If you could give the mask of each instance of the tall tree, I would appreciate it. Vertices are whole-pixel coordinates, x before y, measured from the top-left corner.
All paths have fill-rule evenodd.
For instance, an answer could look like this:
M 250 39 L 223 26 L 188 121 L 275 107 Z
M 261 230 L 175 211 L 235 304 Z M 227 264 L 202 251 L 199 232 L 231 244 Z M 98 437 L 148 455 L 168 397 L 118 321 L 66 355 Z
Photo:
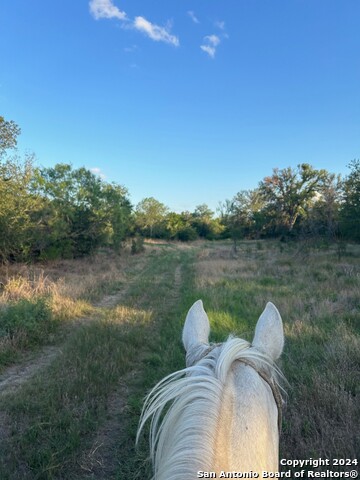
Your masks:
M 36 222 L 33 214 L 42 208 L 40 199 L 30 193 L 30 186 L 33 173 L 33 160 L 30 155 L 23 163 L 17 157 L 13 157 L 0 161 L 0 261 L 4 262 L 8 260 L 25 260 L 31 249 L 31 245 L 34 234 L 36 230 Z
M 135 217 L 135 221 L 136 225 L 141 231 L 145 235 L 149 235 L 151 239 L 152 237 L 157 235 L 163 230 L 165 226 L 166 216 L 168 212 L 168 208 L 162 203 L 152 197 L 147 197 L 138 203 L 136 207 Z
M 309 210 L 307 218 L 304 224 L 304 228 L 305 232 L 313 236 L 321 236 L 331 241 L 335 240 L 339 232 L 339 217 L 340 207 L 342 200 L 342 192 L 343 184 L 340 175 L 333 174 L 329 173 L 327 177 L 323 182 L 314 200 L 313 206 Z
M 131 208 L 126 189 L 117 184 L 108 184 L 88 170 L 84 168 L 73 170 L 70 164 L 57 164 L 54 168 L 37 169 L 33 185 L 34 192 L 43 197 L 45 206 L 41 223 L 45 232 L 40 249 L 48 256 L 76 256 L 90 253 L 98 246 L 109 242 L 118 250 L 128 231 Z
M 207 204 L 201 204 L 196 207 L 192 215 L 191 222 L 192 227 L 196 230 L 198 236 L 205 238 L 211 239 L 215 237 L 215 231 L 216 227 L 213 219 L 214 213 L 208 206 Z
M 289 167 L 281 170 L 275 168 L 272 175 L 264 178 L 259 185 L 259 190 L 266 204 L 266 210 L 275 227 L 278 232 L 291 232 L 300 216 L 306 216 L 307 211 L 313 202 L 328 174 L 327 170 L 317 170 L 308 164 L 304 163 L 299 165 L 296 169 Z
M 358 159 L 352 161 L 348 167 L 352 170 L 344 182 L 344 195 L 341 213 L 341 231 L 345 237 L 353 240 L 360 241 L 360 160 Z
M 13 120 L 7 121 L 3 118 L 5 117 L 0 116 L 0 158 L 6 150 L 16 147 L 17 143 L 17 138 L 21 132 L 20 128 Z
M 236 252 L 237 246 L 237 241 L 242 238 L 251 236 L 252 237 L 258 237 L 262 233 L 263 221 L 262 217 L 263 201 L 258 189 L 254 190 L 245 190 L 238 192 L 232 200 L 226 200 L 224 204 L 221 207 L 221 214 L 222 222 L 226 227 L 234 243 L 234 249 Z

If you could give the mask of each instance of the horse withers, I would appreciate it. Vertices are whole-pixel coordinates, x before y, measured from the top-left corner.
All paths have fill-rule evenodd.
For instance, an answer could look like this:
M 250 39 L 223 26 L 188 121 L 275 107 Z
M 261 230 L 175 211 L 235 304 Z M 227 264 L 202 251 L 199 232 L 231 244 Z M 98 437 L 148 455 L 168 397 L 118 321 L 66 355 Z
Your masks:
M 252 343 L 232 337 L 222 344 L 209 344 L 210 324 L 201 299 L 192 306 L 187 315 L 182 336 L 186 354 L 186 368 L 171 374 L 158 383 L 146 398 L 139 425 L 137 439 L 147 420 L 151 418 L 150 433 L 150 453 L 154 470 L 153 480 L 192 480 L 198 478 L 268 478 L 271 473 L 278 476 L 279 437 L 281 425 L 282 400 L 278 384 L 281 373 L 274 363 L 280 357 L 284 342 L 283 326 L 280 314 L 272 303 L 267 304 L 257 323 Z

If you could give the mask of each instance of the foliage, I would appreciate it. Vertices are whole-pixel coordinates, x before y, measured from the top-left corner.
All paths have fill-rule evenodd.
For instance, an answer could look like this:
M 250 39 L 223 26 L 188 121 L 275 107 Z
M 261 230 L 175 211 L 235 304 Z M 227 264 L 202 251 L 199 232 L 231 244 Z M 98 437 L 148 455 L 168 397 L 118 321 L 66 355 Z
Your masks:
M 51 310 L 46 300 L 40 297 L 32 300 L 26 299 L 22 299 L 16 303 L 11 305 L 0 311 L 0 338 L 15 339 L 21 348 L 25 348 L 32 344 L 37 344 L 47 342 L 47 334 L 54 330 L 54 321 Z
M 341 212 L 341 230 L 344 236 L 349 239 L 353 239 L 360 242 L 360 166 L 360 160 L 354 160 L 348 165 L 352 170 L 344 182 L 344 197 Z
M 282 233 L 288 233 L 292 231 L 298 219 L 306 216 L 316 197 L 320 190 L 323 183 L 326 179 L 328 174 L 325 170 L 316 170 L 308 164 L 299 164 L 296 170 L 290 167 L 280 170 L 275 168 L 272 175 L 264 178 L 259 185 L 259 191 L 266 204 L 265 210 L 268 218 L 274 227 L 275 231 Z
M 201 204 L 195 208 L 195 210 L 190 221 L 190 225 L 194 228 L 197 234 L 200 238 L 204 238 L 210 240 L 218 238 L 221 233 L 223 229 L 218 219 L 214 219 L 214 212 L 210 210 L 206 204 Z
M 133 255 L 141 253 L 145 251 L 144 240 L 144 238 L 140 236 L 137 236 L 133 238 L 131 244 L 131 254 Z
M 186 211 L 179 213 L 170 211 L 168 207 L 153 197 L 148 197 L 139 202 L 134 213 L 128 198 L 128 192 L 123 186 L 105 181 L 83 167 L 75 169 L 69 164 L 61 163 L 49 168 L 36 168 L 33 155 L 27 155 L 23 161 L 17 156 L 6 156 L 9 149 L 15 148 L 20 129 L 15 122 L 6 120 L 0 116 L 0 262 L 16 261 L 45 260 L 80 257 L 94 253 L 101 246 L 108 246 L 119 252 L 128 235 L 184 241 L 194 240 L 198 238 L 207 239 L 232 238 L 235 249 L 238 241 L 244 238 L 256 239 L 282 236 L 282 240 L 305 238 L 322 239 L 329 242 L 341 239 L 360 241 L 360 160 L 354 160 L 349 165 L 351 172 L 343 182 L 339 176 L 303 163 L 294 168 L 273 169 L 272 175 L 264 177 L 256 189 L 241 191 L 221 205 L 219 217 L 215 217 L 213 211 L 205 204 L 198 205 L 193 212 Z
M 194 240 L 198 238 L 214 239 L 219 237 L 224 228 L 218 218 L 213 219 L 214 211 L 213 213 L 205 203 L 196 207 L 193 213 L 186 211 L 180 213 L 172 212 L 163 204 L 152 198 L 145 198 L 136 206 L 135 219 L 136 230 L 142 235 L 147 236 L 174 240 L 187 241 Z
M 307 164 L 300 164 L 297 169 L 287 168 L 282 170 L 274 169 L 272 176 L 266 177 L 259 184 L 258 189 L 239 192 L 232 200 L 227 200 L 220 206 L 220 215 L 221 221 L 225 228 L 225 235 L 233 239 L 235 248 L 238 241 L 243 238 L 262 238 L 280 236 L 285 240 L 290 237 L 294 239 L 312 238 L 316 239 L 323 238 L 326 242 L 337 241 L 343 234 L 349 239 L 360 240 L 360 235 L 358 231 L 359 206 L 359 162 L 353 162 L 350 166 L 354 169 L 346 181 L 342 181 L 340 176 L 323 170 L 317 170 Z
M 135 215 L 135 224 L 137 229 L 142 235 L 151 237 L 150 238 L 162 236 L 164 232 L 164 226 L 165 216 L 169 209 L 162 203 L 152 197 L 148 197 L 139 202 L 136 208 Z
M 10 260 L 17 261 L 25 260 L 29 253 L 37 225 L 36 224 L 37 213 L 41 207 L 41 200 L 32 194 L 29 189 L 33 174 L 33 159 L 30 155 L 23 163 L 16 157 L 0 160 L 0 261 Z
M 34 168 L 31 157 L 22 164 L 16 158 L 8 159 L 0 163 L 0 193 L 2 200 L 0 207 L 0 256 L 2 261 L 13 260 L 69 258 L 90 254 L 101 245 L 110 245 L 118 252 L 129 231 L 131 208 L 125 187 L 115 184 L 108 184 L 83 167 L 75 170 L 69 164 L 58 164 L 51 168 Z
M 0 157 L 7 149 L 15 148 L 17 143 L 17 138 L 21 131 L 20 127 L 13 121 L 5 121 L 4 117 L 0 116 Z
M 316 200 L 309 211 L 307 216 L 303 223 L 303 232 L 314 237 L 322 237 L 327 241 L 335 241 L 339 235 L 339 219 L 340 207 L 342 199 L 342 190 L 343 184 L 340 175 L 328 174 L 322 184 L 317 196 Z
M 222 221 L 227 228 L 227 230 L 234 243 L 234 249 L 236 252 L 237 246 L 237 241 L 245 237 L 259 237 L 262 233 L 264 221 L 262 211 L 264 203 L 258 190 L 240 191 L 231 201 L 227 200 L 221 206 Z

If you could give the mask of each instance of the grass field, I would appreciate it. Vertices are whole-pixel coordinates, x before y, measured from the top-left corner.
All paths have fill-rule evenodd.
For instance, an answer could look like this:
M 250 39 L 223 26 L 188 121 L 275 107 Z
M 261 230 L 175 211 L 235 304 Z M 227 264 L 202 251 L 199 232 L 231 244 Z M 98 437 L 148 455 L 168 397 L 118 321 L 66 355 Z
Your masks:
M 233 255 L 230 242 L 182 244 L 148 244 L 144 255 L 116 257 L 104 252 L 91 260 L 58 262 L 40 267 L 16 267 L 0 270 L 0 280 L 4 285 L 0 302 L 0 479 L 145 479 L 151 477 L 146 438 L 135 450 L 134 441 L 143 398 L 147 391 L 165 375 L 184 366 L 184 354 L 180 339 L 186 312 L 195 300 L 202 297 L 212 325 L 212 341 L 224 340 L 230 332 L 251 340 L 256 322 L 267 301 L 275 302 L 283 318 L 286 342 L 280 365 L 289 383 L 281 440 L 281 456 L 291 459 L 324 458 L 355 458 L 360 452 L 360 246 L 348 245 L 340 258 L 335 248 L 315 249 L 296 244 L 258 241 L 240 243 L 238 255 Z

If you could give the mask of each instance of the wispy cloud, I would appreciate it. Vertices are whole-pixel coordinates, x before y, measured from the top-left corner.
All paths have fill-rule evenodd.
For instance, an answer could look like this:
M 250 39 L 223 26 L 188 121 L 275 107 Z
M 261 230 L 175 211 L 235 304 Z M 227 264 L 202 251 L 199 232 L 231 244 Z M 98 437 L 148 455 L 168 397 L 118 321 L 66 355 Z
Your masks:
M 180 45 L 178 37 L 170 33 L 171 26 L 162 27 L 152 23 L 142 16 L 136 16 L 134 20 L 128 19 L 127 14 L 114 5 L 112 0 L 90 0 L 89 7 L 91 15 L 97 20 L 104 18 L 107 19 L 111 19 L 115 18 L 121 20 L 126 28 L 133 28 L 143 33 L 153 40 L 167 43 L 176 46 Z
M 194 23 L 199 24 L 200 22 L 193 11 L 188 11 L 187 13 Z
M 200 48 L 205 52 L 212 58 L 214 58 L 215 57 L 216 49 L 217 48 L 207 45 L 201 45 Z
M 209 35 L 204 37 L 204 40 L 215 47 L 219 45 L 221 40 L 220 39 L 218 36 L 213 34 L 214 35 Z
M 105 179 L 106 177 L 104 173 L 102 173 L 101 169 L 98 167 L 92 167 L 94 168 L 90 168 L 90 171 L 94 174 L 100 177 L 100 178 Z
M 103 18 L 109 18 L 107 19 L 116 18 L 122 20 L 126 20 L 126 13 L 122 11 L 112 3 L 112 0 L 90 0 L 89 6 L 90 12 L 96 20 Z
M 212 58 L 214 58 L 216 53 L 216 49 L 219 44 L 221 43 L 221 40 L 217 35 L 213 34 L 204 37 L 204 43 L 199 47 Z
M 216 21 L 215 24 L 216 27 L 222 30 L 225 30 L 225 22 L 223 21 Z
M 152 23 L 143 17 L 141 16 L 136 16 L 133 24 L 134 28 L 140 31 L 146 35 L 150 38 L 155 41 L 160 41 L 171 44 L 175 46 L 179 46 L 179 38 L 169 33 L 170 27 L 162 27 Z

